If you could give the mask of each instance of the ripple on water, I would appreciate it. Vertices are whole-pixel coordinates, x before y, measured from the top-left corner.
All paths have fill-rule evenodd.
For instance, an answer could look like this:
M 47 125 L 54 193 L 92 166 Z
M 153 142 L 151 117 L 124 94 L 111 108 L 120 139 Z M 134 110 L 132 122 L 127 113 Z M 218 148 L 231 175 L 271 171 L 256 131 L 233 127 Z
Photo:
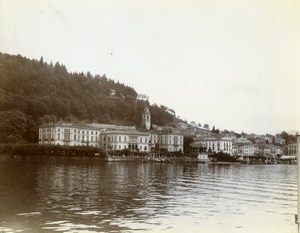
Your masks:
M 34 216 L 41 215 L 41 212 L 31 212 L 27 213 L 20 213 L 16 215 L 21 216 L 28 216 L 26 217 L 30 216 Z
M 89 232 L 87 233 L 99 232 L 99 229 L 102 228 L 95 225 L 79 224 L 72 223 L 68 221 L 55 221 L 53 222 L 49 222 L 45 223 L 47 226 L 42 227 L 42 229 L 47 230 L 59 231 L 68 232 Z M 50 225 L 57 225 L 55 226 L 49 226 Z

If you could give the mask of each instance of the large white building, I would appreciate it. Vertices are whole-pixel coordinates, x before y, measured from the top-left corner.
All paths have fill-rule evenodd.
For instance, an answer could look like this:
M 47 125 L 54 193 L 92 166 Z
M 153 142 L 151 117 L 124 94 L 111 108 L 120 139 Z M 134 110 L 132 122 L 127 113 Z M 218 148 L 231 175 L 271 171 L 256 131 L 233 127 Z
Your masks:
M 243 141 L 233 142 L 233 151 L 232 149 L 233 155 L 239 156 L 246 157 L 254 156 L 255 152 L 255 150 L 254 146 L 251 142 L 247 140 L 248 141 Z
M 225 138 L 212 137 L 210 138 L 206 138 L 202 140 L 205 144 L 208 152 L 214 152 L 218 153 L 219 152 L 223 152 L 232 155 L 232 140 L 228 138 L 224 137 Z
M 88 124 L 68 123 L 60 122 L 53 124 L 45 124 L 39 127 L 39 144 L 46 144 L 65 145 L 74 146 L 88 146 L 99 147 L 110 151 L 117 150 L 129 149 L 133 151 L 147 152 L 154 151 L 158 149 L 164 149 L 170 152 L 183 152 L 183 135 L 178 131 L 156 131 L 150 130 L 151 126 L 151 114 L 148 108 L 146 106 L 142 115 L 142 127 L 144 131 L 137 131 L 134 126 L 121 126 L 106 124 Z
M 293 144 L 288 144 L 285 146 L 284 147 L 284 154 L 287 155 L 292 155 L 296 156 L 297 155 L 298 147 L 297 143 L 291 143 Z
M 109 150 L 115 150 L 130 149 L 131 151 L 150 152 L 156 148 L 165 149 L 170 152 L 175 152 L 179 151 L 183 152 L 183 136 L 178 132 L 171 132 L 137 131 L 135 127 L 127 126 L 121 126 L 105 124 L 83 124 L 59 122 L 54 124 L 45 124 L 39 127 L 39 144 L 69 145 L 70 146 L 89 146 L 98 147 Z
M 159 134 L 158 133 L 159 144 L 160 148 L 166 149 L 167 151 L 172 152 L 183 152 L 183 147 L 184 139 L 183 135 L 179 134 L 181 133 L 177 131 L 174 131 L 170 132 L 163 132 Z
M 109 131 L 102 131 L 100 137 L 100 142 L 99 140 L 100 147 L 109 150 L 118 150 L 129 149 L 132 151 L 150 152 L 149 141 L 149 133 L 135 131 L 131 131 L 111 130 Z
M 53 144 L 58 145 L 81 146 L 90 146 L 99 147 L 99 136 L 102 129 L 98 127 L 94 127 L 90 125 L 76 124 L 60 122 L 55 124 L 47 124 L 40 126 L 39 131 L 39 144 Z

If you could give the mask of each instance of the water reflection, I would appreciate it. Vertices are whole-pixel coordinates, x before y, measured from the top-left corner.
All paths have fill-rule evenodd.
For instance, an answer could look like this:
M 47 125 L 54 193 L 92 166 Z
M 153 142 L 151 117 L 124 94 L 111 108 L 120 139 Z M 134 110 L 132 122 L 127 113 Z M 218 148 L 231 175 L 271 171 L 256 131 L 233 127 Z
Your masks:
M 54 231 L 71 232 L 130 232 L 143 231 L 158 232 L 162 231 L 171 232 L 276 232 L 296 232 L 296 225 L 293 218 L 296 212 L 297 196 L 296 167 L 287 165 L 264 166 L 244 165 L 212 165 L 188 163 L 171 163 L 105 162 L 97 158 L 83 158 L 15 157 L 0 157 L 0 195 L 1 231 L 15 232 L 19 230 L 25 232 L 50 232 Z

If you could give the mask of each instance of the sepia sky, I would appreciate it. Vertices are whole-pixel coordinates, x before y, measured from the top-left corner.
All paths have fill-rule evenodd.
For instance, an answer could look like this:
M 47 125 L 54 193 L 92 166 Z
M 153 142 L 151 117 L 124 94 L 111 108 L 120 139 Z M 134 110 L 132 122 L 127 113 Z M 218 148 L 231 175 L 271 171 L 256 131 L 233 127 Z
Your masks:
M 240 132 L 264 134 L 300 129 L 300 0 L 294 0 L 175 0 L 169 1 L 165 0 L 105 0 L 101 1 L 71 0 L 0 0 L 0 51 L 4 53 L 17 54 L 33 59 L 39 59 L 42 55 L 45 61 L 54 63 L 58 61 L 66 65 L 68 71 L 89 72 L 93 74 L 105 74 L 110 78 L 133 87 L 137 92 L 148 95 L 151 104 L 165 105 L 174 110 L 183 119 L 203 124 L 207 123 L 212 127 Z

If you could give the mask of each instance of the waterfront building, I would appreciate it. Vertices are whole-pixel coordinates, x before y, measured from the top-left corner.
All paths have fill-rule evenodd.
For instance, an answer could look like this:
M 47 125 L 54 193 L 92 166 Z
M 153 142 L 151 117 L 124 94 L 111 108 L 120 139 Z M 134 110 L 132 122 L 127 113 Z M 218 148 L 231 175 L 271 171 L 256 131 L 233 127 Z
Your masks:
M 98 141 L 101 129 L 95 128 L 89 125 L 76 124 L 61 122 L 53 124 L 47 124 L 40 126 L 39 131 L 39 144 L 53 144 L 58 145 L 81 146 L 92 146 L 96 147 L 99 146 Z
M 254 155 L 257 156 L 260 154 L 260 146 L 257 144 L 255 144 L 253 145 L 254 149 Z
M 111 130 L 107 131 L 102 131 L 101 134 L 99 143 L 101 148 L 109 150 L 117 150 L 130 149 L 130 151 L 135 151 L 148 152 L 150 151 L 149 144 L 149 133 L 144 132 L 132 131 Z
M 154 150 L 159 148 L 159 142 L 160 142 L 159 138 L 159 134 L 154 132 L 150 132 L 149 135 L 149 146 L 151 151 L 155 151 Z
M 225 138 L 214 137 L 210 137 L 212 138 L 206 138 L 202 140 L 206 146 L 208 152 L 214 152 L 218 153 L 219 152 L 223 152 L 231 155 L 233 154 L 232 147 L 232 140 L 228 138 L 224 137 Z
M 149 152 L 157 147 L 171 152 L 179 151 L 183 152 L 183 135 L 179 132 L 149 132 L 137 131 L 135 127 L 131 126 L 120 126 L 108 124 L 84 124 L 74 123 L 58 122 L 51 124 L 44 124 L 39 127 L 39 144 L 69 145 L 70 146 L 89 146 L 98 147 L 109 150 L 118 150 L 129 149 L 133 151 Z
M 170 131 L 172 132 L 165 131 L 167 132 L 163 132 L 159 133 L 159 145 L 161 149 L 164 149 L 168 151 L 169 152 L 183 152 L 184 150 L 183 144 L 184 140 L 184 136 L 178 131 Z
M 198 139 L 197 141 L 197 139 L 192 143 L 189 145 L 193 148 L 192 149 L 193 152 L 202 153 L 207 151 L 206 144 L 205 142 Z
M 249 141 L 245 141 L 247 142 L 236 142 L 234 143 L 235 147 L 235 149 L 234 154 L 242 157 L 247 157 L 254 156 L 254 148 L 253 144 Z
M 88 146 L 99 147 L 99 137 L 102 131 L 110 129 L 111 130 L 126 130 L 128 131 L 135 130 L 135 127 L 127 126 L 119 126 L 107 124 L 84 124 L 76 123 L 56 122 L 58 123 L 45 124 L 39 127 L 39 144 L 53 144 L 58 145 L 81 146 Z
M 239 150 L 238 145 L 238 143 L 234 141 L 233 140 L 232 147 L 232 154 L 234 155 L 238 155 Z
M 271 144 L 264 144 L 260 145 L 260 155 L 262 155 L 268 157 L 278 157 L 282 155 L 283 153 L 282 147 Z
M 291 143 L 293 144 L 288 144 L 285 146 L 284 147 L 284 154 L 287 155 L 292 155 L 296 156 L 297 154 L 298 146 L 297 148 L 297 143 Z

